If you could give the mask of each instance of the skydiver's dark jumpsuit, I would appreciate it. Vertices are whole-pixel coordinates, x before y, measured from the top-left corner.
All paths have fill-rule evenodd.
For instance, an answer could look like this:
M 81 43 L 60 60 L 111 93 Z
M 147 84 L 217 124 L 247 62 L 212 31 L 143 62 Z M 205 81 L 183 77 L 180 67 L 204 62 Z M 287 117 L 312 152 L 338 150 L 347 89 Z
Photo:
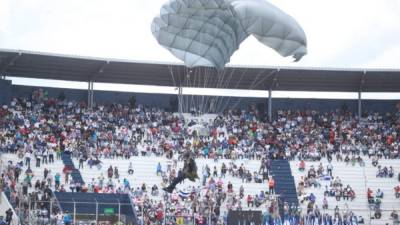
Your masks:
M 194 181 L 198 178 L 197 171 L 197 166 L 195 161 L 193 157 L 189 155 L 191 154 L 189 153 L 185 153 L 185 157 L 184 166 L 181 173 L 178 173 L 178 175 L 171 183 L 168 187 L 164 188 L 164 190 L 171 193 L 175 188 L 175 186 L 183 181 L 183 180 L 188 179 L 192 181 Z

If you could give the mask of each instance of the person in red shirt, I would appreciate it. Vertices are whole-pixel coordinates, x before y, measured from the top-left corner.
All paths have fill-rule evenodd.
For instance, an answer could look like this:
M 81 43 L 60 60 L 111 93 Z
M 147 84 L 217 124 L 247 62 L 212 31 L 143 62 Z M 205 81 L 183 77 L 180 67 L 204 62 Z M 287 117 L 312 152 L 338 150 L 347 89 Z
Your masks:
M 156 214 L 156 219 L 161 222 L 162 221 L 164 216 L 162 208 L 158 208 Z
M 274 194 L 274 190 L 275 182 L 272 176 L 269 180 L 268 184 L 269 186 L 269 194 Z
M 305 161 L 303 160 L 301 160 L 299 166 L 299 171 L 304 171 L 305 169 Z
M 396 198 L 400 198 L 400 185 L 398 186 L 397 186 L 394 188 L 395 192 L 395 194 Z
M 368 201 L 369 203 L 374 202 L 373 192 L 369 187 L 367 191 L 367 195 Z
M 253 200 L 252 194 L 251 196 L 250 193 L 247 197 L 247 205 L 249 208 L 251 204 L 251 207 L 254 207 Z

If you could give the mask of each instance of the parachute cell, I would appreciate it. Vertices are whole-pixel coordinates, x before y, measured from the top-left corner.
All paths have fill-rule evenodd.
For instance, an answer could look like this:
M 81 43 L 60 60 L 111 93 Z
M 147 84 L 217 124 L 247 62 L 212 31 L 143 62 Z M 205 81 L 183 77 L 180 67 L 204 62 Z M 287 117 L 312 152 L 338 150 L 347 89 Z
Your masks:
M 187 67 L 204 66 L 210 66 L 222 69 L 229 60 L 233 53 L 238 49 L 241 42 L 245 40 L 248 36 L 252 35 L 262 43 L 273 49 L 283 56 L 293 56 L 297 62 L 307 53 L 307 46 L 305 33 L 298 23 L 290 16 L 271 4 L 263 0 L 172 0 L 162 6 L 160 13 L 152 22 L 152 32 L 158 43 L 170 51 L 176 57 L 183 61 Z

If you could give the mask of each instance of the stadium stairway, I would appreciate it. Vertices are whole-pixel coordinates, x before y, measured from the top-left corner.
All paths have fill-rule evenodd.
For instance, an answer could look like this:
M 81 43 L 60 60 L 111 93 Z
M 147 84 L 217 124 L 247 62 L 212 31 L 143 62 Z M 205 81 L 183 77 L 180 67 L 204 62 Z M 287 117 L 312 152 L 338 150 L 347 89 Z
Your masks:
M 294 177 L 293 178 L 290 165 L 287 160 L 272 160 L 271 165 L 270 174 L 274 177 L 275 183 L 275 193 L 280 196 L 281 201 L 279 205 L 282 218 L 283 218 L 283 203 L 288 201 L 289 205 L 298 205 L 298 201 Z
M 71 154 L 66 153 L 62 153 L 61 158 L 65 166 L 69 167 L 72 171 L 71 173 L 71 177 L 74 182 L 77 183 L 83 184 L 84 182 L 84 181 L 80 172 L 75 166 L 73 161 L 71 157 Z

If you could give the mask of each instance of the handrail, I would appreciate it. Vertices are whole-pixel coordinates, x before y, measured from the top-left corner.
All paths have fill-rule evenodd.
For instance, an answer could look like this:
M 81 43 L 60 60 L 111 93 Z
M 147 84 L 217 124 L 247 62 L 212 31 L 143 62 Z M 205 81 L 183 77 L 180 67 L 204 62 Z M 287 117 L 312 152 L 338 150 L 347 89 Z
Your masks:
M 20 223 L 18 215 L 15 211 L 13 207 L 9 201 L 7 197 L 4 192 L 1 192 L 1 201 L 0 201 L 2 206 L 7 206 L 5 207 L 11 209 L 13 213 L 11 225 L 19 225 Z
M 132 208 L 132 211 L 135 222 L 134 220 L 134 224 L 138 225 L 140 224 L 138 220 L 137 213 L 135 207 L 135 205 L 132 200 L 132 195 L 131 193 L 127 194 L 129 195 L 129 201 Z M 144 216 L 143 214 L 142 216 Z
M 364 184 L 364 189 L 365 187 L 364 194 L 368 193 L 367 192 L 367 188 L 368 190 L 367 185 L 367 178 L 365 169 L 365 165 L 361 167 L 363 167 Z M 368 209 L 369 213 L 369 215 L 368 222 L 369 220 L 369 225 L 371 225 L 371 221 L 372 223 L 371 219 L 372 213 L 370 208 Z

